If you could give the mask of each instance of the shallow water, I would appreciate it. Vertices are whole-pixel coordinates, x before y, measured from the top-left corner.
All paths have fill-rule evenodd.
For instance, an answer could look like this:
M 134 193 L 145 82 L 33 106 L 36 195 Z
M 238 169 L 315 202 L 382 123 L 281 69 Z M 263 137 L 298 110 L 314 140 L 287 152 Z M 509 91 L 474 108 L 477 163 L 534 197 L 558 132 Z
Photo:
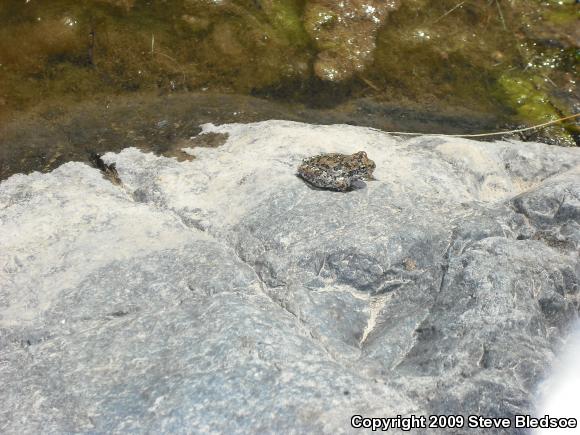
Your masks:
M 91 101 L 94 119 L 119 95 L 134 98 L 155 93 L 165 96 L 190 92 L 213 94 L 218 102 L 222 93 L 265 98 L 278 104 L 277 117 L 294 119 L 296 110 L 336 111 L 333 116 L 355 124 L 415 127 L 415 131 L 432 131 L 430 125 L 441 116 L 456 117 L 458 112 L 475 119 L 474 125 L 481 126 L 478 119 L 495 120 L 484 124 L 491 128 L 511 124 L 534 124 L 578 112 L 580 97 L 576 84 L 580 34 L 578 23 L 580 7 L 574 0 L 556 1 L 523 0 L 518 2 L 497 1 L 417 0 L 350 0 L 343 2 L 322 0 L 89 0 L 80 2 L 73 0 L 2 0 L 0 7 L 0 119 L 11 132 L 31 116 L 57 110 L 69 118 Z M 541 139 L 572 146 L 578 139 L 578 126 L 570 123 L 546 131 Z M 374 112 L 382 111 L 385 121 L 365 121 L 359 110 L 347 117 L 343 107 L 371 100 Z M 47 164 L 14 165 L 21 157 L 14 151 L 3 149 L 3 175 L 13 171 L 4 168 L 44 169 Z M 78 155 L 76 141 L 61 145 L 64 154 Z M 238 103 L 229 102 L 217 118 L 227 119 Z M 455 129 L 444 121 L 437 124 L 440 133 Z M 420 116 L 401 123 L 400 112 Z M 47 151 L 42 160 L 60 159 Z M 0 140 L 6 148 L 6 132 Z
M 122 96 L 63 107 L 59 105 L 48 106 L 0 126 L 0 180 L 18 172 L 49 171 L 70 160 L 90 162 L 92 154 L 118 150 L 132 146 L 168 156 L 183 157 L 180 148 L 194 146 L 189 139 L 200 132 L 199 125 L 206 123 L 254 122 L 272 119 L 282 119 L 321 124 L 347 124 L 368 126 L 388 131 L 411 131 L 455 133 L 490 130 L 499 122 L 497 117 L 459 109 L 437 114 L 419 109 L 378 103 L 372 99 L 354 99 L 329 109 L 314 109 L 301 104 L 280 103 L 249 96 L 193 92 L 189 93 L 173 93 L 163 96 L 154 94 Z

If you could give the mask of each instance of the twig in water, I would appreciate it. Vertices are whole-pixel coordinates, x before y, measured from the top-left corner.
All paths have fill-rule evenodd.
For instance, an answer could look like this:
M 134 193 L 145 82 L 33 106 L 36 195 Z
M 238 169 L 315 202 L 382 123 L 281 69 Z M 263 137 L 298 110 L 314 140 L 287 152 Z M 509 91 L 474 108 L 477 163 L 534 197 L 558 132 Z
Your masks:
M 94 27 L 94 25 L 91 18 L 89 37 L 88 52 L 88 62 L 90 66 L 95 66 L 94 58 L 95 42 L 96 37 Z
M 386 132 L 384 133 L 399 135 L 417 136 L 422 135 L 430 136 L 449 137 L 461 137 L 465 138 L 470 137 L 477 137 L 498 136 L 503 135 L 523 132 L 541 128 L 561 122 L 572 119 L 580 117 L 580 113 L 576 113 L 576 114 L 562 118 L 537 125 L 530 127 L 512 130 L 488 133 L 468 134 L 438 134 L 422 133 L 400 132 Z
M 462 1 L 451 9 L 446 12 L 441 16 L 431 23 L 434 24 L 436 23 L 451 13 L 458 8 L 462 6 L 465 2 L 466 1 Z
M 171 60 L 177 64 L 179 64 L 177 60 L 170 56 L 164 53 L 159 51 L 158 54 L 167 58 Z
M 370 87 L 376 91 L 379 92 L 380 90 L 380 88 L 374 84 L 369 80 L 366 78 L 362 76 L 360 76 L 360 79 Z
M 498 10 L 498 11 L 504 30 L 507 30 L 507 28 L 502 11 L 500 4 L 498 0 L 495 0 Z
M 558 87 L 557 85 L 551 78 L 547 77 L 546 76 L 546 80 L 550 82 L 552 85 L 553 86 L 556 88 Z

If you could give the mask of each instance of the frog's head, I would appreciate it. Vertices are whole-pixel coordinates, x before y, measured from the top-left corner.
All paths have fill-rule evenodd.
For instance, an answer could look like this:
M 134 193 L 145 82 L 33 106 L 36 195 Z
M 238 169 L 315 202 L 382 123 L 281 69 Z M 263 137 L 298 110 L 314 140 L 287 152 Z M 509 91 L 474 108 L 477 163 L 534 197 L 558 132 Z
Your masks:
M 362 151 L 356 153 L 351 156 L 352 162 L 353 172 L 360 176 L 368 179 L 372 178 L 372 174 L 376 166 L 375 162 L 367 157 L 366 152 Z

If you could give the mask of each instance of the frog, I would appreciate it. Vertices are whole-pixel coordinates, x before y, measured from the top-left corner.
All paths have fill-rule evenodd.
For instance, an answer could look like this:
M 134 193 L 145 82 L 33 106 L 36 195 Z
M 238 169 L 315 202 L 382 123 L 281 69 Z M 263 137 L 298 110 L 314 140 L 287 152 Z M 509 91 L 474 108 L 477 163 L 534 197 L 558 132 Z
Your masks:
M 369 159 L 365 151 L 360 151 L 351 155 L 336 153 L 330 153 L 317 155 L 303 160 L 298 169 L 297 175 L 313 186 L 322 189 L 343 192 L 347 192 L 353 190 L 354 181 L 373 180 L 373 172 L 376 166 L 374 161 Z

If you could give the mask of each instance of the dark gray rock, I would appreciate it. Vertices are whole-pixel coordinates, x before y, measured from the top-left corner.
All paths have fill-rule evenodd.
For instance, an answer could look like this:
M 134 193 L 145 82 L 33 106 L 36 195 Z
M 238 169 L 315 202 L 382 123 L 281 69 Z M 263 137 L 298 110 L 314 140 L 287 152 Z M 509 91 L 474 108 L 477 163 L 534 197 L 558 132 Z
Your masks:
M 545 376 L 579 312 L 580 156 L 578 150 L 526 143 L 485 143 L 436 137 L 401 140 L 374 130 L 344 126 L 319 126 L 274 121 L 247 125 L 205 126 L 205 131 L 230 135 L 223 147 L 195 149 L 196 160 L 180 162 L 131 149 L 102 157 L 106 164 L 115 163 L 122 185 L 113 185 L 94 169 L 79 163 L 69 163 L 49 174 L 16 175 L 0 184 L 0 403 L 0 433 L 124 432 L 197 433 L 349 433 L 352 414 L 380 417 L 403 415 L 455 414 L 506 417 L 533 412 L 537 385 Z M 312 190 L 295 176 L 295 168 L 305 156 L 331 152 L 350 154 L 363 149 L 376 161 L 375 181 L 348 193 Z

